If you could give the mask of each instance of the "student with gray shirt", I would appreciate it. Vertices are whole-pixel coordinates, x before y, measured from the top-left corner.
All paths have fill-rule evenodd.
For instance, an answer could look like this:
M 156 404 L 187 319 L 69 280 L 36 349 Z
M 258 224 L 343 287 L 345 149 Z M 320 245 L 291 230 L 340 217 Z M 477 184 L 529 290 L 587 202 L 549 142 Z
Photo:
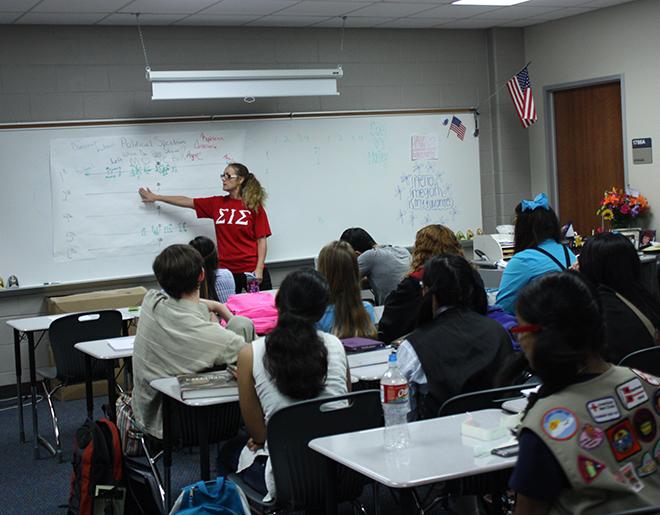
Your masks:
M 407 248 L 388 245 L 378 245 L 368 232 L 361 228 L 348 228 L 342 234 L 339 240 L 347 242 L 352 246 L 357 256 L 358 264 L 361 277 L 366 277 L 374 294 L 377 306 L 383 304 L 389 293 L 395 289 L 403 277 L 410 270 L 411 256 Z
M 163 250 L 154 261 L 153 268 L 157 281 L 164 291 L 149 290 L 142 303 L 140 319 L 134 343 L 133 363 L 134 381 L 132 405 L 136 422 L 148 434 L 158 439 L 162 438 L 162 411 L 160 394 L 150 386 L 150 380 L 187 373 L 197 373 L 235 362 L 240 349 L 255 338 L 254 326 L 249 319 L 232 315 L 224 305 L 216 301 L 200 299 L 200 285 L 204 280 L 203 260 L 199 252 L 189 245 L 172 245 Z M 220 325 L 217 316 L 228 322 L 225 329 Z

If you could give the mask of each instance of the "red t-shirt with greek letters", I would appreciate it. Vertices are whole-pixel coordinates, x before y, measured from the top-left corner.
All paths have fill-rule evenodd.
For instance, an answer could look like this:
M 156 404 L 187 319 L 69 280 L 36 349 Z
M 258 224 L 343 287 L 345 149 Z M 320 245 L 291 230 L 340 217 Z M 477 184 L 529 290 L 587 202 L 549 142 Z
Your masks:
M 242 200 L 225 195 L 205 198 L 194 198 L 194 207 L 198 218 L 209 218 L 214 220 L 219 258 L 218 267 L 228 269 L 233 273 L 254 272 L 257 262 L 257 239 L 270 236 L 271 232 L 267 215 L 263 206 L 256 212 L 247 208 Z

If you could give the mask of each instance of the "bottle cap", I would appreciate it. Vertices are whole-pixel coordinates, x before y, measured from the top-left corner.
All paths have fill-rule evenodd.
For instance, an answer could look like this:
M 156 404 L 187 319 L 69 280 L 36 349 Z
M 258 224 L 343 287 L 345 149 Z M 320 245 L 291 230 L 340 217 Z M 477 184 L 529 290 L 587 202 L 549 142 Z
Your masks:
M 397 355 L 396 351 L 392 351 L 388 358 L 388 362 L 397 362 Z

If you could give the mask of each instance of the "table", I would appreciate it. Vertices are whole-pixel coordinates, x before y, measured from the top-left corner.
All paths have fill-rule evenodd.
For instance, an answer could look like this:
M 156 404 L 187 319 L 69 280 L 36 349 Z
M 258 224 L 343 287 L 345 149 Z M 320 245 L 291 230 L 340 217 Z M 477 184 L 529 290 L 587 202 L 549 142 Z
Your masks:
M 172 461 L 171 422 L 171 402 L 178 402 L 191 407 L 198 408 L 194 410 L 197 420 L 200 454 L 200 472 L 201 480 L 210 480 L 209 435 L 209 420 L 204 414 L 203 408 L 223 404 L 238 402 L 238 395 L 232 395 L 217 397 L 182 400 L 178 381 L 176 377 L 168 377 L 151 381 L 150 386 L 162 394 L 163 403 L 162 407 L 163 417 L 163 453 L 165 484 L 165 506 L 169 510 L 172 504 L 171 499 L 171 467 Z
M 400 490 L 401 496 L 402 512 L 415 513 L 412 489 L 418 486 L 512 468 L 516 462 L 517 457 L 503 458 L 490 454 L 490 449 L 500 446 L 509 441 L 511 436 L 486 442 L 461 435 L 461 425 L 467 414 L 456 415 L 409 423 L 411 445 L 406 449 L 388 451 L 384 449 L 383 440 L 384 428 L 380 428 L 313 439 L 308 446 L 328 458 L 329 481 L 334 481 L 336 474 L 332 469 L 339 463 L 360 473 L 386 486 Z M 503 414 L 498 408 L 474 412 L 487 419 L 498 420 Z M 337 513 L 336 499 L 327 498 L 326 513 Z M 486 453 L 475 456 L 475 447 L 481 447 Z
M 19 441 L 25 443 L 25 432 L 23 415 L 22 394 L 21 388 L 22 382 L 22 368 L 20 346 L 23 340 L 27 339 L 30 383 L 31 408 L 34 443 L 33 455 L 35 459 L 39 459 L 39 444 L 48 449 L 50 447 L 47 441 L 38 434 L 38 420 L 36 406 L 36 392 L 37 388 L 35 350 L 53 321 L 59 318 L 76 313 L 64 313 L 66 314 L 51 315 L 9 320 L 5 322 L 13 329 L 16 382 L 18 405 Z M 128 308 L 117 309 L 121 312 L 124 325 L 124 334 L 128 333 L 128 322 L 139 317 L 139 310 L 132 310 Z M 39 339 L 35 345 L 35 333 L 41 333 Z
M 86 398 L 87 414 L 88 418 L 93 418 L 93 406 L 94 402 L 93 398 L 92 377 L 92 358 L 103 361 L 107 361 L 108 403 L 108 408 L 110 411 L 110 419 L 116 421 L 116 382 L 114 372 L 115 359 L 128 359 L 132 357 L 134 336 L 125 336 L 123 337 L 82 342 L 73 345 L 76 349 L 84 353 L 86 376 Z M 123 348 L 119 350 L 114 349 L 111 345 L 112 341 L 120 342 L 128 344 L 130 343 L 130 347 Z

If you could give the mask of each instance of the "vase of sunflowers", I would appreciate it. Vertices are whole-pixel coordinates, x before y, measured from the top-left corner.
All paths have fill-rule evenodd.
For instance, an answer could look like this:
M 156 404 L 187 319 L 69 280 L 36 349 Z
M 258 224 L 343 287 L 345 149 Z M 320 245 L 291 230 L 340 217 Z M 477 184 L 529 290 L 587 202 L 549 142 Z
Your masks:
M 624 190 L 613 187 L 612 189 L 605 191 L 604 195 L 596 212 L 597 215 L 600 215 L 603 221 L 608 221 L 611 228 L 625 228 L 639 222 L 640 217 L 645 216 L 651 210 L 647 200 L 643 195 L 629 189 Z

